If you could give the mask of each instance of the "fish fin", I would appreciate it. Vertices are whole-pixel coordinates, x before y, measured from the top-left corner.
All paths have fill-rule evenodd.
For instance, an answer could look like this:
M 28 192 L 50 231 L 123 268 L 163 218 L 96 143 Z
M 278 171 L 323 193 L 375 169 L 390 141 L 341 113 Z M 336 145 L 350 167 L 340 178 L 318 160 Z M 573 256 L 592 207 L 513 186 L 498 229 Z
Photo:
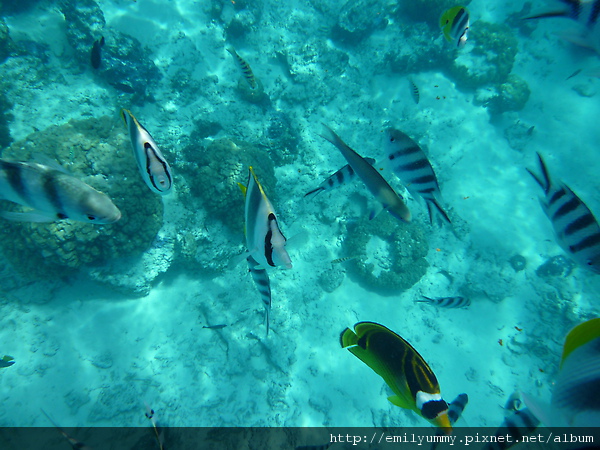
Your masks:
M 348 347 L 357 345 L 358 339 L 358 337 L 354 331 L 350 328 L 345 328 L 347 329 L 344 329 L 340 336 L 340 343 L 342 348 L 346 348 Z
M 597 47 L 595 46 L 593 41 L 588 35 L 588 34 L 579 30 L 568 30 L 555 33 L 559 38 L 564 40 L 572 44 L 595 51 L 597 51 Z
M 405 409 L 413 410 L 415 409 L 407 400 L 396 395 L 395 395 L 387 397 L 388 401 L 394 405 Z
M 425 300 L 417 300 L 414 302 L 421 302 L 432 303 L 436 301 L 432 298 L 422 295 L 422 298 Z
M 544 191 L 547 194 L 550 189 L 551 185 L 550 177 L 545 164 L 540 154 L 536 153 L 541 170 L 543 179 L 541 178 L 528 168 L 526 168 L 527 171 L 534 179 Z
M 0 216 L 1 217 L 7 220 L 19 222 L 34 222 L 39 223 L 54 222 L 60 219 L 53 217 L 47 214 L 42 213 L 33 211 L 29 212 L 15 212 L 1 211 Z
M 8 355 L 4 355 L 2 359 L 4 361 L 11 361 L 15 359 L 12 356 Z
M 324 123 L 322 123 L 323 129 L 324 127 L 324 132 L 318 135 L 328 141 L 339 149 L 341 147 L 347 147 L 347 146 L 337 134 L 328 126 Z
M 247 187 L 241 183 L 238 182 L 237 184 L 241 191 L 245 199 L 247 192 Z
M 250 252 L 247 252 L 247 251 L 242 253 L 231 258 L 228 264 L 228 269 L 231 270 L 241 263 L 242 261 L 247 259 L 248 257 L 249 259 Z
M 430 224 L 433 225 L 433 221 L 434 211 L 437 211 L 438 214 L 442 216 L 442 217 L 447 223 L 451 223 L 451 221 L 447 214 L 442 208 L 441 206 L 436 199 L 429 199 L 431 200 L 426 200 L 427 207 L 429 215 L 430 220 Z
M 600 338 L 600 318 L 596 318 L 587 321 L 577 326 L 570 331 L 566 337 L 561 358 L 560 367 L 561 367 L 568 356 L 576 349 L 586 344 L 595 339 Z
M 304 197 L 306 197 L 312 194 L 315 194 L 311 197 L 313 198 L 322 191 L 325 189 L 323 187 L 319 187 L 317 188 L 312 190 L 305 194 Z

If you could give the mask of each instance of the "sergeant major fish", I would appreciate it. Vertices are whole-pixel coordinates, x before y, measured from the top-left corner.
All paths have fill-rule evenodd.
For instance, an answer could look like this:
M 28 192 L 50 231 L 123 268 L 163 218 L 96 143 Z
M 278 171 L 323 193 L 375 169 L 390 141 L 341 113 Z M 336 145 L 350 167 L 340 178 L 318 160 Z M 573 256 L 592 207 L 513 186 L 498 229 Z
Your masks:
M 467 41 L 470 22 L 469 21 L 469 11 L 464 6 L 455 6 L 445 11 L 440 18 L 440 26 L 443 32 L 444 36 L 448 42 L 457 41 L 457 47 L 463 47 Z
M 441 195 L 439 185 L 434 170 L 425 154 L 418 144 L 406 134 L 396 129 L 391 128 L 386 130 L 386 148 L 387 158 L 392 169 L 401 180 L 406 184 L 410 185 L 409 190 L 418 194 L 426 201 L 427 206 L 431 223 L 433 223 L 433 209 L 435 208 L 445 221 L 450 223 L 449 217 L 439 204 L 438 199 Z
M 242 73 L 244 77 L 248 83 L 251 89 L 256 89 L 258 86 L 256 79 L 248 63 L 241 57 L 238 54 L 231 46 L 226 49 L 233 57 L 238 67 Z
M 330 128 L 327 125 L 323 124 L 325 132 L 321 136 L 338 148 L 353 170 L 356 174 L 365 184 L 369 190 L 388 212 L 400 221 L 411 222 L 411 213 L 401 197 L 394 190 L 374 167 L 355 151 L 351 148 Z M 370 216 L 371 220 L 376 215 L 373 211 Z
M 347 164 L 323 181 L 317 188 L 310 191 L 303 196 L 306 197 L 312 194 L 316 195 L 323 191 L 327 191 L 336 188 L 345 184 L 349 182 L 354 179 L 355 173 L 350 164 Z M 372 158 L 364 158 L 369 164 L 374 165 L 376 161 Z
M 38 222 L 49 222 L 65 219 L 70 219 L 82 222 L 102 224 L 114 223 L 121 218 L 121 213 L 108 196 L 96 190 L 82 181 L 69 174 L 63 169 L 31 162 L 8 161 L 0 159 L 0 199 L 7 200 L 33 209 L 33 212 L 1 212 L 0 216 L 10 220 Z
M 451 297 L 443 297 L 433 298 L 422 296 L 424 300 L 416 300 L 416 302 L 423 302 L 428 303 L 434 305 L 438 307 L 447 308 L 462 308 L 470 306 L 471 302 L 470 299 L 463 297 L 459 296 Z
M 578 263 L 596 273 L 600 273 L 600 227 L 597 220 L 582 200 L 564 183 L 553 184 L 541 155 L 537 154 L 542 174 L 541 178 L 529 169 L 527 170 L 544 191 L 545 199 L 540 199 L 540 203 L 544 212 L 551 221 L 556 235 L 558 244 Z
M 132 147 L 137 164 L 142 178 L 146 184 L 152 191 L 161 195 L 165 195 L 169 193 L 172 187 L 173 180 L 170 167 L 153 139 L 147 130 L 143 127 L 129 110 L 122 109 L 121 114 L 126 126 L 128 127 Z
M 347 328 L 342 332 L 340 339 L 342 348 L 346 348 L 384 379 L 395 395 L 387 398 L 392 404 L 415 412 L 426 419 L 435 426 L 440 428 L 448 434 L 453 430 L 448 414 L 448 405 L 442 398 L 438 381 L 428 365 L 418 352 L 404 339 L 384 326 L 371 322 L 360 322 L 354 325 L 354 330 Z

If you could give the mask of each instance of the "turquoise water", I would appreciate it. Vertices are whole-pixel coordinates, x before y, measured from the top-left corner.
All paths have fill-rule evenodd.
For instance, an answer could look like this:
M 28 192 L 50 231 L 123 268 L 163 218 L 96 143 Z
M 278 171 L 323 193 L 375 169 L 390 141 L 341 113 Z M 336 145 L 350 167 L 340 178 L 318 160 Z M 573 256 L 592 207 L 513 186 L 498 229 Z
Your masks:
M 68 172 L 110 196 L 124 215 L 116 224 L 98 225 L 62 221 L 51 223 L 7 223 L 2 232 L 2 262 L 0 352 L 14 357 L 15 365 L 0 369 L 0 426 L 50 426 L 40 407 L 62 426 L 148 426 L 144 403 L 152 405 L 161 423 L 170 426 L 428 426 L 423 419 L 386 401 L 391 393 L 379 376 L 339 346 L 339 333 L 359 321 L 380 322 L 410 342 L 430 365 L 448 402 L 464 391 L 469 396 L 464 425 L 498 427 L 505 416 L 501 405 L 517 389 L 548 401 L 558 370 L 562 344 L 570 328 L 599 314 L 598 275 L 563 260 L 553 269 L 545 265 L 553 256 L 564 255 L 536 198 L 543 193 L 524 168 L 537 169 L 535 152 L 543 154 L 552 178 L 568 184 L 593 211 L 599 211 L 597 139 L 598 57 L 556 36 L 576 23 L 562 18 L 526 23 L 506 18 L 520 11 L 520 2 L 472 2 L 470 37 L 462 50 L 443 38 L 436 19 L 449 4 L 440 0 L 419 8 L 421 2 L 241 1 L 119 1 L 37 4 L 4 15 L 9 34 L 7 57 L 0 66 L 6 127 L 3 159 L 55 158 Z M 452 224 L 430 223 L 424 201 L 408 194 L 390 170 L 381 172 L 406 200 L 414 221 L 405 225 L 383 212 L 370 222 L 367 217 L 377 202 L 359 179 L 311 198 L 303 196 L 346 163 L 339 151 L 320 137 L 324 122 L 363 157 L 384 158 L 384 129 L 397 127 L 419 143 L 434 167 Z M 276 211 L 294 268 L 268 270 L 273 297 L 267 338 L 263 304 L 245 263 L 233 264 L 246 249 L 244 234 L 244 200 L 236 183 L 246 184 L 251 164 Z M 128 108 L 153 137 L 172 168 L 174 189 L 164 197 L 150 191 L 141 179 L 119 110 Z M 416 301 L 422 297 L 465 296 L 472 301 L 467 309 L 444 309 Z M 257 86 L 253 89 L 227 48 L 233 47 L 251 69 Z M 99 68 L 90 66 L 91 46 L 104 35 Z M 516 254 L 525 258 L 525 268 L 514 265 Z M 410 79 L 420 92 L 417 104 Z

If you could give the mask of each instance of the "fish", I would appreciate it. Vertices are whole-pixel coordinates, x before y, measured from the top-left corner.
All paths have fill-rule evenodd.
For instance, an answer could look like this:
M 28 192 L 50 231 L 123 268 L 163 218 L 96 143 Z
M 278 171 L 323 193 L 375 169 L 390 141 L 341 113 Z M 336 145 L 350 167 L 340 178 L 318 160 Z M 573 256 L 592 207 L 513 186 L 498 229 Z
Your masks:
M 445 11 L 440 18 L 440 26 L 443 32 L 444 37 L 448 42 L 457 41 L 457 47 L 461 48 L 465 45 L 468 38 L 468 34 L 470 22 L 470 15 L 468 9 L 462 6 L 455 6 Z
M 121 113 L 122 117 L 129 131 L 132 148 L 142 178 L 151 191 L 161 195 L 167 195 L 171 190 L 173 183 L 171 168 L 148 131 L 142 126 L 130 111 L 122 108 Z
M 320 136 L 331 143 L 338 148 L 353 170 L 356 174 L 365 184 L 369 190 L 375 197 L 391 215 L 399 220 L 407 223 L 411 221 L 411 214 L 402 197 L 394 191 L 394 190 L 374 167 L 355 151 L 351 148 L 330 128 L 323 123 L 324 133 Z M 372 212 L 369 219 L 372 219 L 376 214 Z
M 531 412 L 528 408 L 516 409 L 512 414 L 505 418 L 505 419 L 495 433 L 496 439 L 486 444 L 483 448 L 486 450 L 505 450 L 521 442 L 522 438 L 534 432 L 541 423 Z M 504 440 L 499 438 L 504 436 Z
M 215 330 L 222 329 L 228 326 L 225 324 L 218 324 L 220 325 L 204 326 L 201 328 L 207 329 L 211 329 Z
M 566 81 L 574 77 L 583 71 L 581 70 L 583 69 L 577 69 L 577 70 L 567 77 L 565 80 Z
M 409 78 L 408 80 L 411 94 L 415 104 L 418 104 L 420 99 L 420 95 L 418 87 L 416 85 L 413 80 Z
M 600 226 L 597 220 L 583 201 L 565 184 L 561 182 L 553 184 L 546 166 L 539 152 L 538 159 L 542 174 L 541 178 L 528 168 L 527 170 L 544 191 L 546 197 L 539 200 L 545 214 L 551 220 L 558 243 L 571 258 L 582 266 L 596 273 L 600 273 Z
M 397 406 L 411 410 L 427 420 L 435 426 L 443 429 L 446 434 L 451 434 L 452 428 L 448 415 L 448 405 L 442 398 L 438 381 L 431 369 L 422 357 L 408 342 L 385 326 L 372 322 L 360 322 L 354 325 L 354 330 L 348 327 L 341 333 L 340 340 L 342 348 L 346 348 L 384 379 L 395 395 L 388 397 L 389 402 Z
M 101 50 L 105 43 L 105 39 L 102 35 L 102 37 L 95 41 L 93 44 L 90 57 L 91 66 L 95 69 L 99 68 L 101 64 Z
M 331 264 L 339 264 L 357 258 L 357 256 L 345 256 L 347 257 L 338 258 L 331 261 Z
M 465 408 L 468 403 L 468 396 L 465 392 L 457 396 L 452 402 L 448 404 L 448 417 L 452 426 L 456 423 L 461 416 Z M 443 430 L 438 428 L 436 431 L 436 436 L 441 436 L 445 433 Z M 435 450 L 439 444 L 439 441 L 432 444 L 431 450 Z
M 600 318 L 594 318 L 580 324 L 573 328 L 566 336 L 560 361 L 558 374 L 554 384 L 550 405 L 523 393 L 522 395 L 524 403 L 539 420 L 547 427 L 597 427 L 600 422 Z
M 270 328 L 270 314 L 272 301 L 271 294 L 270 280 L 267 273 L 266 269 L 258 268 L 258 263 L 252 256 L 248 256 L 247 260 L 249 271 L 260 294 L 265 310 L 266 334 L 268 336 Z
M 433 298 L 422 296 L 424 300 L 416 300 L 416 302 L 423 302 L 428 303 L 434 305 L 438 307 L 447 308 L 464 308 L 470 306 L 471 302 L 470 299 L 463 297 L 459 296 L 451 297 L 443 297 Z
M 238 184 L 245 197 L 245 230 L 248 253 L 261 268 L 284 266 L 288 269 L 292 269 L 292 263 L 290 257 L 285 248 L 287 240 L 279 228 L 278 221 L 273 207 L 266 195 L 254 172 L 253 167 L 249 167 L 249 173 L 247 185 Z
M 385 133 L 386 139 L 386 152 L 388 162 L 393 172 L 406 184 L 410 185 L 410 191 L 415 192 L 426 201 L 427 206 L 431 223 L 433 223 L 433 210 L 437 211 L 446 222 L 451 223 L 450 219 L 439 203 L 438 199 L 441 198 L 441 193 L 435 173 L 427 157 L 421 148 L 413 139 L 401 131 L 393 128 L 388 128 Z
M 63 437 L 70 443 L 73 449 L 82 450 L 91 450 L 91 447 L 87 446 L 82 442 L 72 437 L 56 424 L 52 419 L 44 410 L 40 408 L 42 412 L 46 417 Z
M 248 84 L 251 89 L 256 89 L 258 86 L 257 81 L 248 63 L 241 57 L 240 57 L 233 47 L 229 47 L 225 49 L 233 56 L 233 57 L 238 67 L 241 71 Z
M 347 164 L 337 171 L 320 184 L 317 188 L 310 191 L 303 196 L 306 197 L 314 193 L 315 196 L 321 192 L 326 191 L 342 186 L 351 181 L 355 178 L 355 173 L 350 164 Z M 363 159 L 373 166 L 376 162 L 376 160 L 372 158 L 365 158 Z
M 116 222 L 121 218 L 121 213 L 108 196 L 69 174 L 60 166 L 54 167 L 33 162 L 0 160 L 0 199 L 7 200 L 24 206 L 34 210 L 30 212 L 1 212 L 0 216 L 8 220 L 36 222 L 51 222 L 59 220 L 69 219 L 82 222 L 100 224 L 108 224 Z
M 3 358 L 0 359 L 0 368 L 4 368 L 9 367 L 14 364 L 15 364 L 14 358 L 13 357 L 8 355 L 4 355 Z

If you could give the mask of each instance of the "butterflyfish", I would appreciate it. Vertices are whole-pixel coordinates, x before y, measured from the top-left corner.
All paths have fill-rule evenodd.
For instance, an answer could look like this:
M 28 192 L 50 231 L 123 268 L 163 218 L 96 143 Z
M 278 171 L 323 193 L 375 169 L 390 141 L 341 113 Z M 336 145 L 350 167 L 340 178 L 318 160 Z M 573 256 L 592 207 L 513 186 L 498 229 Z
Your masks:
M 469 11 L 464 6 L 455 6 L 445 11 L 440 18 L 440 26 L 443 32 L 445 38 L 448 42 L 457 41 L 457 47 L 463 47 L 467 41 L 470 22 L 469 21 Z
M 537 154 L 542 176 L 540 177 L 531 170 L 527 170 L 544 191 L 545 197 L 540 199 L 540 203 L 544 212 L 551 222 L 559 245 L 578 263 L 596 273 L 600 273 L 600 225 L 586 204 L 565 184 L 560 182 L 552 183 L 549 173 L 541 155 Z
M 411 213 L 401 197 L 394 190 L 382 176 L 377 169 L 364 158 L 351 148 L 330 128 L 324 124 L 324 132 L 321 136 L 335 146 L 342 154 L 358 177 L 363 181 L 369 190 L 388 212 L 394 217 L 401 221 L 407 222 L 411 222 Z M 372 212 L 370 218 L 374 217 L 376 213 Z
M 262 268 L 284 266 L 289 269 L 293 268 L 291 260 L 285 248 L 286 239 L 279 227 L 274 209 L 257 178 L 252 167 L 250 167 L 247 186 L 239 185 L 245 197 L 245 229 L 247 248 L 254 261 Z
M 437 427 L 442 428 L 447 434 L 451 433 L 452 427 L 448 414 L 448 404 L 442 399 L 439 384 L 434 374 L 428 365 L 418 352 L 404 339 L 384 326 L 371 322 L 360 322 L 354 325 L 354 330 L 347 328 L 343 331 L 340 338 L 342 348 L 346 348 L 384 379 L 395 395 L 388 397 L 389 401 L 395 405 L 415 412 Z
M 122 109 L 121 114 L 126 126 L 128 127 L 133 152 L 142 178 L 146 184 L 152 191 L 161 195 L 165 195 L 169 193 L 172 187 L 173 180 L 170 167 L 156 143 L 148 131 L 139 122 L 130 111 L 126 109 Z
M 424 152 L 418 144 L 411 138 L 400 130 L 390 128 L 386 130 L 386 153 L 388 162 L 392 170 L 403 182 L 409 186 L 409 190 L 419 195 L 425 200 L 427 207 L 431 223 L 433 223 L 434 210 L 441 216 L 444 221 L 451 223 L 447 214 L 441 206 L 439 202 L 441 194 L 437 178 L 432 166 Z
M 49 222 L 66 219 L 97 224 L 109 224 L 118 221 L 121 217 L 121 213 L 108 196 L 69 174 L 61 166 L 53 167 L 47 165 L 29 162 L 0 160 L 0 199 L 11 201 L 32 209 L 34 211 L 22 212 L 1 212 L 0 216 L 8 220 L 38 222 Z

